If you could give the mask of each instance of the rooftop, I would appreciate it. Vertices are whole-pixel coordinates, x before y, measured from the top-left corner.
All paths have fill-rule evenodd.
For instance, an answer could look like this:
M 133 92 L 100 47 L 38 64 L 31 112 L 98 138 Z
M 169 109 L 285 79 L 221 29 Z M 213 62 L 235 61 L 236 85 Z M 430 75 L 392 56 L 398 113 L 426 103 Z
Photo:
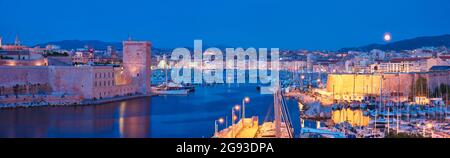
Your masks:
M 430 71 L 450 71 L 450 66 L 432 66 L 430 69 Z

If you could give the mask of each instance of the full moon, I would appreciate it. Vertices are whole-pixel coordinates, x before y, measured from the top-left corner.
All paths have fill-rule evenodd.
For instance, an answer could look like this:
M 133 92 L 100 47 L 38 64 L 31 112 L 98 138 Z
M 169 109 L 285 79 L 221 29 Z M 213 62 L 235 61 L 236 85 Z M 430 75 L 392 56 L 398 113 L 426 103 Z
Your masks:
M 391 41 L 392 38 L 390 33 L 385 33 L 384 36 L 384 40 L 387 42 Z

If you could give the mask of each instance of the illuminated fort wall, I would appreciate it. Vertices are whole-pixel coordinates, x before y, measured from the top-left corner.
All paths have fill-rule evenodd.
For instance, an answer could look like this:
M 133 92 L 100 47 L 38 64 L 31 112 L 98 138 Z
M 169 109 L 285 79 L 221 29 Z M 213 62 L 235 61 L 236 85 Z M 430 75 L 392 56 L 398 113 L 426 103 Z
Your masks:
M 150 92 L 151 60 L 151 46 L 150 42 L 130 41 L 125 41 L 124 46 L 123 67 L 103 66 L 91 66 L 87 65 L 83 66 L 20 66 L 16 63 L 12 65 L 0 66 L 0 97 L 12 94 L 19 89 L 21 95 L 31 95 L 38 91 L 44 91 L 48 98 L 53 97 L 61 97 L 66 95 L 71 96 L 79 96 L 80 99 L 92 99 L 109 98 L 119 96 L 131 95 L 136 93 L 147 94 Z M 10 62 L 5 60 L 5 63 Z M 3 98 L 0 102 L 5 100 Z
M 391 74 L 383 74 L 383 80 L 380 84 L 381 74 L 332 74 L 328 75 L 327 87 L 327 91 L 335 94 L 336 99 L 346 96 L 368 96 L 366 95 L 379 96 L 380 94 L 381 83 L 382 84 L 383 90 L 383 96 L 391 96 L 395 97 L 398 93 L 402 97 L 412 96 L 412 85 L 417 82 L 418 78 L 424 78 L 431 88 L 435 87 L 439 84 L 445 83 L 449 84 L 449 81 L 444 79 L 448 78 L 448 72 L 443 73 L 413 73 Z
M 128 76 L 133 77 L 133 84 L 138 84 L 138 91 L 141 93 L 146 94 L 150 93 L 151 69 L 151 43 L 144 41 L 123 41 L 123 61 L 124 73 Z

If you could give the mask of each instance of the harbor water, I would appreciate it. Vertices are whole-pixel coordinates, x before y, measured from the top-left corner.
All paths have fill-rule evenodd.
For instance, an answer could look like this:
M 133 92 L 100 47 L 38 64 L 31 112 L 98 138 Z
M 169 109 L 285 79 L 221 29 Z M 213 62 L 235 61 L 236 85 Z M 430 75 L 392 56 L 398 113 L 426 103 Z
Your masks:
M 223 124 L 219 125 L 219 129 L 225 128 L 227 123 L 231 126 L 231 108 L 237 104 L 242 104 L 242 99 L 247 96 L 252 100 L 246 105 L 246 117 L 259 116 L 260 123 L 273 120 L 273 95 L 263 95 L 258 92 L 255 84 L 232 84 L 234 85 L 223 84 L 219 85 L 203 86 L 197 86 L 195 91 L 186 96 L 160 96 L 146 97 L 100 105 L 84 106 L 52 107 L 44 107 L 9 109 L 4 109 L 0 110 L 0 137 L 17 137 L 21 138 L 25 137 L 90 138 L 126 138 L 130 137 L 149 138 L 195 138 L 212 137 L 214 130 L 214 121 L 219 118 L 228 118 Z M 293 100 L 288 100 L 289 109 L 294 129 L 299 129 L 299 115 L 297 101 Z

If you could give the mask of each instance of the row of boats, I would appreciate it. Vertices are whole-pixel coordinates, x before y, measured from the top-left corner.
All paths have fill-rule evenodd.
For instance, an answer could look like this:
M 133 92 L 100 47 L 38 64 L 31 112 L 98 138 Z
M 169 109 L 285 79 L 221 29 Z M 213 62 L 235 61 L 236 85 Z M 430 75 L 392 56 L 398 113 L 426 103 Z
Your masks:
M 345 102 L 343 103 L 337 103 L 332 105 L 332 110 L 351 109 L 356 110 L 356 109 L 365 111 L 365 115 L 369 115 L 373 117 L 381 116 L 402 117 L 445 117 L 449 115 L 450 111 L 446 105 L 442 102 L 437 102 L 430 105 L 423 105 L 406 103 L 395 103 L 389 102 L 385 105 L 382 105 L 377 102 L 363 102 L 365 103 L 357 102 L 353 102 L 349 103 Z
M 156 86 L 151 87 L 151 90 L 152 94 L 161 95 L 186 95 L 190 92 L 194 92 L 195 91 L 195 87 L 193 85 L 189 84 L 179 84 L 172 82 L 165 82 L 161 84 Z
M 314 137 L 337 138 L 382 138 L 389 137 L 387 134 L 392 132 L 405 134 L 409 136 L 414 136 L 438 138 L 448 138 L 450 135 L 450 110 L 448 110 L 448 106 L 442 101 L 434 101 L 429 104 L 424 105 L 407 102 L 388 102 L 382 103 L 375 101 L 371 101 L 359 102 L 361 101 L 347 102 L 343 101 L 332 104 L 330 111 L 340 111 L 345 110 L 362 111 L 362 115 L 371 118 L 367 126 L 355 126 L 348 122 L 333 123 L 332 119 L 322 119 L 329 123 L 323 127 L 319 127 L 313 130 L 306 128 L 301 137 Z M 314 104 L 303 105 L 308 107 Z M 321 115 L 317 115 L 317 118 L 321 118 Z M 307 111 L 306 112 L 300 112 L 305 115 Z

